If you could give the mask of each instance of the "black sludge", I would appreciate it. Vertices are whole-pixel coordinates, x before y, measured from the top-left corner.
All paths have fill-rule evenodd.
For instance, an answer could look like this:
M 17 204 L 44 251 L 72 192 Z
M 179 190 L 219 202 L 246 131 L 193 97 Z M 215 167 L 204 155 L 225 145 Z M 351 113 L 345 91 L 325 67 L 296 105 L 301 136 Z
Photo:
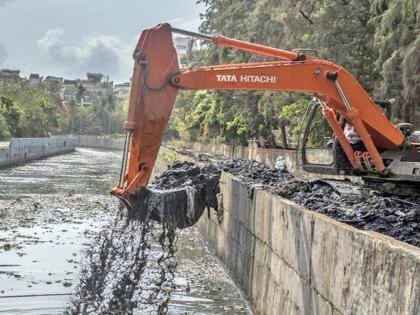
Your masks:
M 199 220 L 205 209 L 213 208 L 217 210 L 218 203 L 217 196 L 219 192 L 219 188 L 218 184 L 220 176 L 220 172 L 214 165 L 208 165 L 201 168 L 189 162 L 177 162 L 166 170 L 164 173 L 154 179 L 149 187 L 138 190 L 130 199 L 131 208 L 130 211 L 131 216 L 142 221 L 148 213 L 153 220 L 170 225 L 176 228 L 184 228 L 192 226 Z
M 177 264 L 175 256 L 176 250 L 176 229 L 188 227 L 196 223 L 206 208 L 217 208 L 217 197 L 219 186 L 220 171 L 214 166 L 199 167 L 187 162 L 178 162 L 153 181 L 149 188 L 138 190 L 131 199 L 131 209 L 121 207 L 114 220 L 104 227 L 95 240 L 93 246 L 86 252 L 79 284 L 68 308 L 65 314 L 132 314 L 136 311 L 142 314 L 167 314 L 171 294 L 175 290 L 174 275 Z M 154 224 L 156 220 L 161 224 Z
M 324 214 L 341 222 L 346 223 L 360 229 L 376 231 L 415 246 L 420 246 L 420 197 L 399 197 L 376 191 L 354 183 L 338 181 L 318 180 L 308 182 L 297 179 L 285 169 L 273 169 L 258 162 L 238 159 L 217 162 L 218 167 L 240 178 L 242 183 L 249 189 L 251 197 L 254 188 L 262 186 L 273 193 L 290 200 L 313 211 Z

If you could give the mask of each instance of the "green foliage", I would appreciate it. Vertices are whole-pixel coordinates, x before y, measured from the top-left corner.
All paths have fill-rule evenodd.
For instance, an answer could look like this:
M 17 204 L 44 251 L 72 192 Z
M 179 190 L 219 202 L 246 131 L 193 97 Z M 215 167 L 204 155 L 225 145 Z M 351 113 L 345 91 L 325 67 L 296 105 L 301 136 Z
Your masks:
M 303 100 L 302 101 L 293 103 L 289 105 L 284 105 L 279 115 L 282 120 L 287 122 L 288 126 L 290 127 L 290 131 L 293 139 L 296 141 L 298 140 L 302 131 L 302 119 L 304 118 L 309 105 L 309 101 Z
M 177 153 L 173 151 L 169 151 L 163 151 L 161 154 L 162 158 L 169 164 L 174 163 L 177 159 Z
M 7 124 L 9 133 L 13 137 L 41 137 L 46 136 L 50 133 L 55 131 L 61 127 L 64 122 L 61 111 L 59 99 L 45 92 L 43 86 L 30 86 L 24 83 L 5 85 L 0 86 L 0 113 Z
M 78 100 L 69 104 L 70 110 L 70 118 L 65 131 L 69 133 L 80 134 L 98 135 L 107 134 L 120 134 L 124 131 L 122 128 L 125 120 L 128 107 L 128 100 L 117 102 L 111 90 L 96 97 L 92 105 L 80 107 Z M 83 88 L 79 86 L 78 91 L 82 92 Z
M 10 133 L 8 124 L 5 118 L 1 113 L 0 116 L 0 141 L 9 140 L 9 139 L 11 135 Z
M 377 71 L 379 71 L 382 77 L 379 83 L 377 90 L 378 95 L 382 97 L 392 97 L 396 98 L 398 106 L 393 109 L 393 116 L 399 120 L 413 122 L 415 115 L 416 106 L 419 106 L 420 92 L 420 37 L 419 33 L 420 27 L 420 8 L 418 0 L 374 0 L 371 9 L 372 18 L 371 23 L 375 25 L 376 29 L 374 39 L 375 48 L 378 54 L 378 58 L 375 64 Z
M 198 0 L 207 6 L 199 31 L 209 34 L 220 34 L 225 36 L 285 49 L 302 48 L 313 48 L 318 50 L 321 57 L 342 65 L 352 73 L 372 96 L 386 99 L 395 97 L 402 106 L 396 106 L 393 113 L 394 118 L 414 123 L 416 102 L 420 99 L 419 90 L 420 67 L 419 6 L 417 0 L 348 0 L 344 1 L 328 0 L 237 0 L 233 1 L 207 0 Z M 263 146 L 273 146 L 274 142 L 272 130 L 278 129 L 288 123 L 292 139 L 300 133 L 300 122 L 308 102 L 307 97 L 285 93 L 257 92 L 224 92 L 220 91 L 208 92 L 198 92 L 182 92 L 178 98 L 172 121 L 168 130 L 171 138 L 180 138 L 187 141 L 208 141 L 212 139 L 231 144 L 246 144 L 248 139 L 257 138 Z M 272 59 L 204 43 L 201 48 L 186 60 L 190 66 L 197 66 L 213 64 L 255 62 Z M 323 142 L 329 130 L 324 120 L 317 114 L 314 133 L 310 141 L 314 144 Z
M 7 132 L 10 138 L 11 135 L 18 137 L 22 134 L 22 129 L 20 123 L 21 117 L 23 116 L 23 112 L 15 102 L 10 98 L 6 96 L 2 95 L 0 98 L 0 113 L 4 119 L 7 127 Z

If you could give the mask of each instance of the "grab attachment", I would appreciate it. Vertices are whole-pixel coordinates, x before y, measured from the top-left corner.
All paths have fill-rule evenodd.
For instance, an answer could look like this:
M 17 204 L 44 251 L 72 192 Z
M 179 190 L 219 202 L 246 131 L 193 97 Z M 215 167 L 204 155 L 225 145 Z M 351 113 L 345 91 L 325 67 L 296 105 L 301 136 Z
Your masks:
M 180 229 L 192 226 L 199 220 L 205 209 L 218 209 L 218 204 L 217 195 L 219 192 L 219 187 L 220 171 L 213 166 L 205 166 L 201 168 L 188 162 L 177 162 L 161 175 L 156 178 L 148 188 L 140 188 L 125 198 L 122 199 L 129 213 L 129 217 L 143 221 L 149 219 Z

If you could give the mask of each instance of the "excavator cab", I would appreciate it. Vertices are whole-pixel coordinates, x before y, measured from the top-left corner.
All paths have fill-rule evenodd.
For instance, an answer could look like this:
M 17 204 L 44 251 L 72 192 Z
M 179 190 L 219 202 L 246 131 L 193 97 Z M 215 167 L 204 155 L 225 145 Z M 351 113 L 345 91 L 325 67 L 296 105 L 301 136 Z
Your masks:
M 296 152 L 298 164 L 305 172 L 317 174 L 317 177 L 334 180 L 341 179 L 351 179 L 357 177 L 361 179 L 365 185 L 377 190 L 392 194 L 407 196 L 420 196 L 420 147 L 412 140 L 415 133 L 412 124 L 401 123 L 396 126 L 410 143 L 411 147 L 406 146 L 402 152 L 393 150 L 381 150 L 381 155 L 388 170 L 394 169 L 395 174 L 382 175 L 371 169 L 368 160 L 365 164 L 364 156 L 366 149 L 362 143 L 352 144 L 357 160 L 357 169 L 352 166 L 335 135 L 328 127 L 328 123 L 322 115 L 322 104 L 315 99 L 310 102 L 301 124 L 302 128 L 300 135 Z M 395 101 L 374 100 L 375 104 L 381 109 L 386 116 L 390 118 L 391 107 Z M 343 131 L 347 119 L 339 115 L 338 121 Z M 312 137 L 316 134 L 315 140 Z
M 297 149 L 297 157 L 298 163 L 306 172 L 315 173 L 319 173 L 329 175 L 335 175 L 339 174 L 335 161 L 335 155 L 333 152 L 337 142 L 332 132 L 322 114 L 322 107 L 319 102 L 314 99 L 310 102 L 305 115 L 301 124 L 302 128 L 298 142 Z M 316 139 L 313 139 L 314 131 L 317 128 L 317 135 Z

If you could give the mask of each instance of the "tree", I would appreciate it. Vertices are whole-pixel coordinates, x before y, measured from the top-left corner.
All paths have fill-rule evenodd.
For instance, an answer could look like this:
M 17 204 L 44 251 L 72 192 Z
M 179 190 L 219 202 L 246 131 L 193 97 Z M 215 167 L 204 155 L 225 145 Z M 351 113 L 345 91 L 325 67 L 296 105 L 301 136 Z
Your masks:
M 44 91 L 43 86 L 31 86 L 22 82 L 19 86 L 15 85 L 11 85 L 3 86 L 0 90 L 0 112 L 7 122 L 9 131 L 13 137 L 41 137 L 45 136 L 61 127 L 64 121 L 61 110 L 60 105 L 55 97 L 49 93 Z
M 87 90 L 82 84 L 78 84 L 77 86 L 76 99 L 80 107 L 81 106 L 82 106 L 83 97 L 84 97 L 87 91 Z
M 0 113 L 4 119 L 7 126 L 7 133 L 9 133 L 9 136 L 12 135 L 15 137 L 20 137 L 22 134 L 22 129 L 20 124 L 23 112 L 13 100 L 9 97 L 2 95 L 0 98 Z
M 371 9 L 371 24 L 376 26 L 374 40 L 375 48 L 378 54 L 378 58 L 375 64 L 377 71 L 379 71 L 382 77 L 376 90 L 378 95 L 383 98 L 396 98 L 398 106 L 393 107 L 393 116 L 399 120 L 410 122 L 415 122 L 415 111 L 420 98 L 420 37 L 419 33 L 420 27 L 420 7 L 418 1 L 414 0 L 374 0 Z
M 9 140 L 11 136 L 11 133 L 10 133 L 8 124 L 6 120 L 2 114 L 0 114 L 0 141 Z
M 320 57 L 342 65 L 352 73 L 373 97 L 389 98 L 396 97 L 402 105 L 395 108 L 393 114 L 394 118 L 413 122 L 416 104 L 419 98 L 420 50 L 418 1 L 412 0 L 261 0 L 254 1 L 245 0 L 199 0 L 206 6 L 200 31 L 209 34 L 218 34 L 266 45 L 290 50 L 294 48 L 313 48 L 319 51 Z M 292 124 L 288 129 L 296 132 L 295 119 L 285 119 L 283 112 L 300 118 L 299 107 L 308 102 L 307 97 L 298 94 L 263 92 L 217 92 L 184 92 L 178 99 L 175 110 L 176 114 L 187 117 L 185 124 L 180 118 L 170 125 L 172 134 L 195 141 L 207 141 L 212 139 L 231 144 L 245 144 L 250 137 L 257 137 L 262 145 L 274 146 L 273 129 L 284 129 L 286 121 Z M 225 63 L 236 63 L 266 61 L 271 59 L 210 44 L 204 44 L 188 58 L 191 66 L 196 66 Z

